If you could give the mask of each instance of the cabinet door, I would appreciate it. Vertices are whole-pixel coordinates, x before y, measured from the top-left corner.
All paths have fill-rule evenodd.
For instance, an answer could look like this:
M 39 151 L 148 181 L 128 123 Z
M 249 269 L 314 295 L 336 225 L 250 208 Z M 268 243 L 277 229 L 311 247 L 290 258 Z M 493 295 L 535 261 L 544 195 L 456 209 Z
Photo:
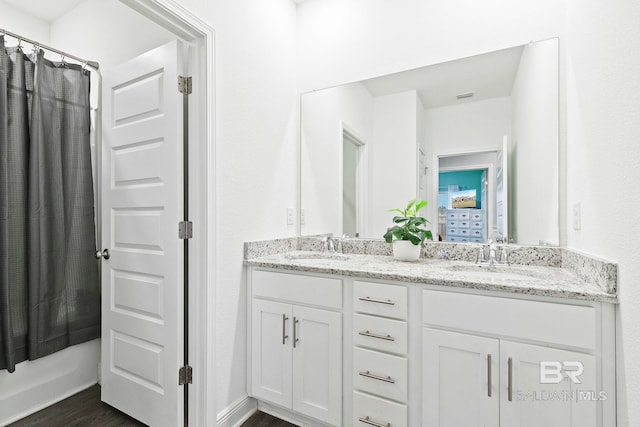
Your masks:
M 253 299 L 252 306 L 252 335 L 251 339 L 252 345 L 251 363 L 252 371 L 252 396 L 273 403 L 289 408 L 292 404 L 292 379 L 291 372 L 292 360 L 291 345 L 292 305 L 258 299 Z
M 427 427 L 482 427 L 499 426 L 499 371 L 499 341 L 495 339 L 424 328 L 423 333 L 423 405 L 422 426 Z
M 596 368 L 595 357 L 586 354 L 506 341 L 501 341 L 501 398 L 500 413 L 501 425 L 515 427 L 597 427 L 597 400 L 599 396 L 596 384 Z M 541 369 L 541 362 L 547 367 Z M 543 379 L 541 371 L 545 374 Z
M 341 313 L 303 307 L 293 306 L 293 313 L 294 328 L 292 332 L 293 354 L 293 409 L 301 413 L 336 426 L 341 424 L 342 408 L 342 322 Z

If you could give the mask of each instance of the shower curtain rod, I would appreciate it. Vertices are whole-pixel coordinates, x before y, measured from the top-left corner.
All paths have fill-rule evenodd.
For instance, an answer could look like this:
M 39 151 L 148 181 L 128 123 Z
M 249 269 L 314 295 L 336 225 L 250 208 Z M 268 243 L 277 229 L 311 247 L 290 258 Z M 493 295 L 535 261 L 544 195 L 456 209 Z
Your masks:
M 100 69 L 99 68 L 99 63 L 95 61 L 91 61 L 85 60 L 76 56 L 52 47 L 44 45 L 36 41 L 27 38 L 22 36 L 0 28 L 0 34 L 8 35 L 17 39 L 33 45 L 40 48 L 62 55 L 63 58 L 70 58 L 80 62 L 96 70 Z

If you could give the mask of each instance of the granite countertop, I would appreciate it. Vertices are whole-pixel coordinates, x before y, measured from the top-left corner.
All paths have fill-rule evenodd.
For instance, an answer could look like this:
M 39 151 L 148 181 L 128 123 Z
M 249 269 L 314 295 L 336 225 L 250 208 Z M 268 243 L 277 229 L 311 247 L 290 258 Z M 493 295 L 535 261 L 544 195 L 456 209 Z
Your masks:
M 285 252 L 251 258 L 244 261 L 245 265 L 257 267 L 281 269 L 294 271 L 333 274 L 352 277 L 398 281 L 461 288 L 507 292 L 512 293 L 614 303 L 618 303 L 616 294 L 607 292 L 597 285 L 584 280 L 569 269 L 558 267 L 519 265 L 488 267 L 465 261 L 456 261 L 431 258 L 423 258 L 416 262 L 404 262 L 395 260 L 392 256 L 378 255 L 346 254 L 326 254 L 316 251 L 293 250 Z

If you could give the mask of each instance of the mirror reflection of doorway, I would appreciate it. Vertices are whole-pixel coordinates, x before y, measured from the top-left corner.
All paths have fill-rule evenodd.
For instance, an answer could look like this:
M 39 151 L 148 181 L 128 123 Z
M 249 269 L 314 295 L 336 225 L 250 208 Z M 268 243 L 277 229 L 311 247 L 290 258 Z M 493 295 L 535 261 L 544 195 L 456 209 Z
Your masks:
M 343 222 L 342 227 L 343 233 L 351 237 L 358 237 L 361 225 L 362 206 L 361 197 L 362 192 L 360 174 L 362 152 L 364 144 L 356 137 L 347 131 L 343 129 L 343 172 L 342 176 L 343 198 L 342 211 Z
M 443 241 L 485 243 L 487 235 L 488 187 L 489 168 L 446 170 L 440 170 L 439 175 L 438 211 L 439 215 L 439 235 Z

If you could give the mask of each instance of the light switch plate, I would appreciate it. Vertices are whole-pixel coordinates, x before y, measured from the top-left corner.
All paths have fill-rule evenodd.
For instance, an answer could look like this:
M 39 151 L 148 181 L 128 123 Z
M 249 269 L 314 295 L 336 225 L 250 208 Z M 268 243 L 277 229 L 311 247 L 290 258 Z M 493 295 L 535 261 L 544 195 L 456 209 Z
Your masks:
M 295 222 L 295 209 L 292 207 L 288 207 L 287 210 L 287 225 L 293 225 Z

